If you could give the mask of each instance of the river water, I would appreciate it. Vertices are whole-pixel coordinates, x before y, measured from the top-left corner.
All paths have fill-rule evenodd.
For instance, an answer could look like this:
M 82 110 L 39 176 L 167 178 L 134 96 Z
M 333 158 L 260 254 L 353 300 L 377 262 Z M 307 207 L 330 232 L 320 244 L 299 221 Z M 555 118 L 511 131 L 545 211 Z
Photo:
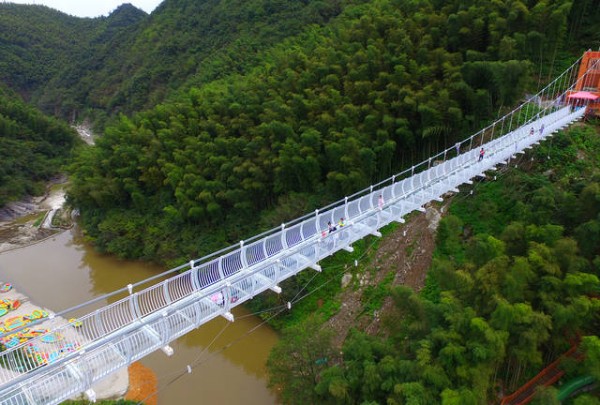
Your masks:
M 278 339 L 276 333 L 266 325 L 259 326 L 262 320 L 238 306 L 234 311 L 235 322 L 231 323 L 221 318 L 216 319 L 171 343 L 175 353 L 171 358 L 158 351 L 141 360 L 143 364 L 153 369 L 157 376 L 159 388 L 158 401 L 159 405 L 190 403 L 215 404 L 277 404 L 277 398 L 267 388 L 265 363 L 269 352 Z M 98 254 L 82 241 L 78 230 L 66 231 L 38 244 L 0 254 L 0 281 L 12 283 L 16 289 L 28 296 L 33 303 L 56 312 L 76 305 L 157 274 L 166 270 L 146 263 L 119 260 L 113 257 Z M 191 374 L 186 373 L 187 365 L 193 365 Z

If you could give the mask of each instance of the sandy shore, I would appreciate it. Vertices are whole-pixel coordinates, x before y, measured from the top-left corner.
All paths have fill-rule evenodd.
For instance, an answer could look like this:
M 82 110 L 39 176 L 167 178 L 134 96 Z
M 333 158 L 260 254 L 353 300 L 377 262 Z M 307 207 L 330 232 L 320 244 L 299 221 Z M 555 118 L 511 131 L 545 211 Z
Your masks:
M 105 399 L 122 398 L 128 390 L 129 380 L 127 370 L 123 369 L 114 373 L 97 383 L 92 387 L 99 399 Z M 9 311 L 8 313 L 0 317 L 0 324 L 4 325 L 7 320 L 16 317 L 22 317 L 34 313 L 34 311 L 46 311 L 49 315 L 53 315 L 52 311 L 34 304 L 24 295 L 12 287 L 9 291 L 0 293 L 0 299 L 17 300 L 21 303 L 17 309 Z M 66 324 L 67 321 L 59 317 L 51 319 L 47 318 L 39 324 L 32 326 L 33 329 L 48 329 L 52 330 L 61 324 Z M 42 352 L 50 352 L 56 348 L 51 344 L 47 344 L 48 348 L 43 344 L 39 344 Z M 13 336 L 19 336 L 18 332 Z M 74 328 L 72 333 L 76 333 Z M 0 283 L 1 286 L 6 283 Z
M 54 190 L 46 196 L 30 203 L 23 211 L 15 212 L 13 216 L 7 216 L 8 221 L 0 222 L 0 252 L 26 247 L 32 244 L 38 243 L 62 230 L 47 229 L 33 225 L 35 219 L 34 215 L 27 221 L 17 219 L 21 216 L 47 210 L 55 210 L 61 208 L 65 201 L 65 194 L 63 190 Z M 123 398 L 144 403 L 148 405 L 156 405 L 158 401 L 157 396 L 157 378 L 154 372 L 150 369 L 137 362 L 110 375 L 93 386 L 98 400 Z M 51 315 L 52 311 L 34 304 L 24 295 L 13 288 L 8 292 L 0 293 L 0 298 L 13 300 L 18 299 L 22 305 L 16 310 L 10 312 L 4 316 L 0 317 L 0 325 L 7 319 L 17 316 L 21 316 L 29 314 L 36 310 L 45 310 Z M 36 328 L 51 327 L 50 322 L 46 322 L 36 325 Z M 5 283 L 0 282 L 0 286 Z

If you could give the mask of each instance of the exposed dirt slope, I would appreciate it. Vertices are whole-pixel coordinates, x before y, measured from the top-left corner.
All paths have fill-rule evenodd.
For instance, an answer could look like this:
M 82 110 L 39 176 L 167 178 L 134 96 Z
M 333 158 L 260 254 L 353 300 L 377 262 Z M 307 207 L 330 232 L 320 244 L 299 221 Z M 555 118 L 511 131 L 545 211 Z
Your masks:
M 366 267 L 377 269 L 372 272 L 368 271 L 361 275 L 359 280 L 353 280 L 345 289 L 340 299 L 342 304 L 339 312 L 328 321 L 328 327 L 335 329 L 334 345 L 340 349 L 350 329 L 354 327 L 370 334 L 375 334 L 379 333 L 381 315 L 390 309 L 392 305 L 391 297 L 386 298 L 381 308 L 373 313 L 364 313 L 362 298 L 366 287 L 380 284 L 390 272 L 394 273 L 393 285 L 406 285 L 418 291 L 424 286 L 426 274 L 431 264 L 433 252 L 435 245 L 435 234 L 441 215 L 446 212 L 447 202 L 440 207 L 429 206 L 426 213 L 413 213 L 404 224 L 390 234 L 386 235 L 381 242 L 373 259 Z

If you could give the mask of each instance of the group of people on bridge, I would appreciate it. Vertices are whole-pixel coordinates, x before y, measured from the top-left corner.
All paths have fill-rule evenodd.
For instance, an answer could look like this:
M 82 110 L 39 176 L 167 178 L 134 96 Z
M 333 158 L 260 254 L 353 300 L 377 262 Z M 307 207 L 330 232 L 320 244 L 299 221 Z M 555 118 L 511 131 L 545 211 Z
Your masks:
M 345 222 L 344 217 L 341 217 L 337 225 L 338 226 L 333 225 L 331 221 L 328 222 L 328 232 L 331 233 L 337 230 L 337 228 L 338 227 L 342 227 L 345 226 Z
M 341 228 L 345 226 L 345 221 L 344 217 L 341 217 L 337 224 L 337 226 L 335 225 L 330 221 L 328 221 L 327 227 L 328 227 L 327 231 L 323 230 L 322 235 L 324 238 L 328 233 L 330 234 L 335 231 L 339 228 Z M 379 210 L 383 210 L 384 204 L 384 199 L 382 194 L 381 193 L 378 197 L 378 208 Z

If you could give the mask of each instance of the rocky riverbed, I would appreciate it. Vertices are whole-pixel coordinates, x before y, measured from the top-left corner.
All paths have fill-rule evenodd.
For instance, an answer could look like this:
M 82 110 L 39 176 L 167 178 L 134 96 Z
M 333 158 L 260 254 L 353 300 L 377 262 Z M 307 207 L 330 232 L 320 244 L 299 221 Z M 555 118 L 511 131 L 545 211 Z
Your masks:
M 10 204 L 0 210 L 0 253 L 6 251 L 27 246 L 45 239 L 69 227 L 72 223 L 70 210 L 63 210 L 65 199 L 65 192 L 63 188 L 64 181 L 53 184 L 45 195 L 40 197 L 31 197 L 24 200 Z M 54 225 L 55 222 L 61 225 Z
M 69 227 L 71 223 L 71 212 L 63 209 L 65 198 L 64 184 L 68 181 L 65 176 L 60 176 L 49 182 L 47 191 L 43 196 L 26 198 L 20 201 L 9 203 L 4 207 L 0 207 L 0 252 L 22 247 L 41 241 Z M 72 127 L 78 132 L 81 139 L 89 145 L 93 145 L 96 136 L 93 132 L 89 123 L 85 122 Z

